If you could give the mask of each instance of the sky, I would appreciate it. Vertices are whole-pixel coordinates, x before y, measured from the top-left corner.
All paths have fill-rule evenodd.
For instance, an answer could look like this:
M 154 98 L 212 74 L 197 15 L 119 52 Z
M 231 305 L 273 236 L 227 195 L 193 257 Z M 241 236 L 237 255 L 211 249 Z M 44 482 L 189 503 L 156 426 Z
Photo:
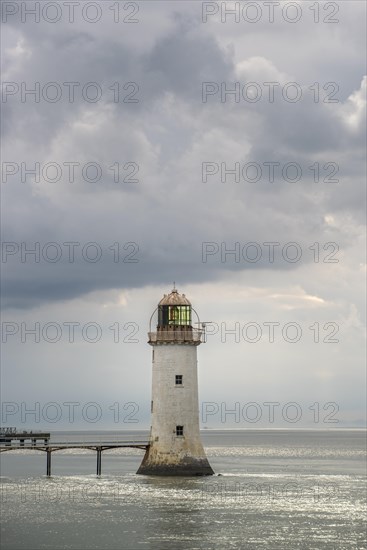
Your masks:
M 318 429 L 365 426 L 365 128 L 366 116 L 365 2 L 334 2 L 111 2 L 98 2 L 63 3 L 3 2 L 2 65 L 2 412 L 1 425 L 54 430 L 144 429 L 150 426 L 151 349 L 147 343 L 149 319 L 161 297 L 175 286 L 189 298 L 202 321 L 207 323 L 207 341 L 197 349 L 201 427 Z

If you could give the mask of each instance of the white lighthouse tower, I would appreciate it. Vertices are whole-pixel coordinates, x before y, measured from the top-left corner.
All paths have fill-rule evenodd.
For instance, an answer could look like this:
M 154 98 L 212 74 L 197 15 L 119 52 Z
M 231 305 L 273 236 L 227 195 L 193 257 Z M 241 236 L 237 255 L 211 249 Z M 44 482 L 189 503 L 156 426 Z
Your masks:
M 192 306 L 188 299 L 174 288 L 169 295 L 164 295 L 151 319 L 158 309 L 158 319 L 156 332 L 149 332 L 149 344 L 153 347 L 152 358 L 153 367 L 152 378 L 151 424 L 150 443 L 137 473 L 146 475 L 183 476 L 210 475 L 214 474 L 205 454 L 200 438 L 197 369 L 197 347 L 201 342 L 203 331 L 200 327 L 192 328 Z

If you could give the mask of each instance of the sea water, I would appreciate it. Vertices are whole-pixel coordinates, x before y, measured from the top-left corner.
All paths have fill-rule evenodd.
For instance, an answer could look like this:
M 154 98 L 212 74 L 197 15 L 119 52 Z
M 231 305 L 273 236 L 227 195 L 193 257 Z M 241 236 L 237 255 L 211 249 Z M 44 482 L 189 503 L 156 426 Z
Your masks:
M 210 464 L 216 472 L 215 476 L 191 478 L 172 478 L 139 476 L 135 473 L 145 452 L 138 449 L 116 449 L 102 452 L 102 477 L 96 477 L 96 453 L 85 449 L 63 450 L 52 453 L 52 477 L 46 478 L 46 454 L 29 449 L 1 453 L 2 511 L 1 550 L 77 549 L 82 550 L 97 549 L 196 550 L 253 549 L 366 550 L 366 471 L 365 454 L 366 432 L 362 430 L 299 431 L 293 430 L 241 430 L 225 431 L 203 430 L 202 438 Z M 146 439 L 148 432 L 51 433 L 51 441 L 104 441 Z

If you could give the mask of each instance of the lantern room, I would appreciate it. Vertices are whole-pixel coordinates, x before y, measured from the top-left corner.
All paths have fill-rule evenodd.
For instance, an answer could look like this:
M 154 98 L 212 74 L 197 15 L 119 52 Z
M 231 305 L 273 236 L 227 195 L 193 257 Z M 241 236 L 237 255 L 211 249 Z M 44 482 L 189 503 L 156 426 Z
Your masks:
M 201 324 L 197 313 L 189 301 L 184 294 L 180 294 L 174 286 L 170 294 L 164 295 L 158 304 L 151 317 L 149 326 L 148 341 L 151 345 L 169 344 L 188 344 L 198 346 L 202 341 L 202 337 L 205 337 L 204 325 Z M 194 315 L 196 320 L 193 324 L 192 317 Z M 151 329 L 156 326 L 156 331 Z
M 185 294 L 179 294 L 175 287 L 170 294 L 164 296 L 158 305 L 158 328 L 169 327 L 191 327 L 192 321 L 192 309 L 190 301 L 186 298 Z

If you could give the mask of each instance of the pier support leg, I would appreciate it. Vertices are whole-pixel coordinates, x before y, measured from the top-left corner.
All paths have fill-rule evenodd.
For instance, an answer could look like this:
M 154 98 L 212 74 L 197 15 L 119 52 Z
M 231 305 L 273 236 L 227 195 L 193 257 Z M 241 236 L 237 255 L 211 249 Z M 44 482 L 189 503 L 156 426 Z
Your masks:
M 51 476 L 51 451 L 49 450 L 48 449 L 46 453 L 47 455 L 47 476 Z
M 101 461 L 102 453 L 101 449 L 97 449 L 97 475 L 100 476 L 101 474 Z

